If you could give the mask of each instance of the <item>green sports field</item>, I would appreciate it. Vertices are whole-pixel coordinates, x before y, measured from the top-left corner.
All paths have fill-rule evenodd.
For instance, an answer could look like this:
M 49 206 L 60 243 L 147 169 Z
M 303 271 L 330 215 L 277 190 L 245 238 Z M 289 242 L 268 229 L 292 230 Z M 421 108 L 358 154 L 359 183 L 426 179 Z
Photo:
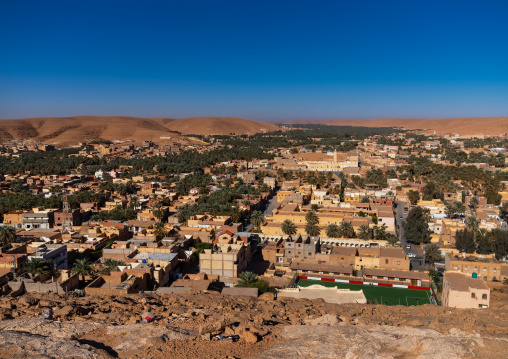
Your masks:
M 349 289 L 352 291 L 362 290 L 368 302 L 374 302 L 379 304 L 392 305 L 403 305 L 407 306 L 429 304 L 431 295 L 430 291 L 411 289 L 397 288 L 355 284 L 330 282 L 304 279 L 301 279 L 297 282 L 299 286 L 305 287 L 316 284 L 328 287 L 335 287 L 343 289 Z

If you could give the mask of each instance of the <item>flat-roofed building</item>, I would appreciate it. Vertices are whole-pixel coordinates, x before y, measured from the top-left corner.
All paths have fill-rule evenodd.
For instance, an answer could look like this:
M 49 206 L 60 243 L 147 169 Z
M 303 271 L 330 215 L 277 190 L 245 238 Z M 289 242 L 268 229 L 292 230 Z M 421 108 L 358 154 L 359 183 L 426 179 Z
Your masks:
M 459 272 L 445 272 L 443 280 L 443 305 L 446 306 L 460 308 L 488 308 L 490 300 L 490 289 L 484 281 Z
M 460 255 L 449 253 L 445 256 L 445 271 L 454 271 L 463 273 L 471 277 L 475 277 L 487 281 L 500 281 L 502 277 L 501 272 L 501 263 L 492 255 L 477 255 L 464 253 Z

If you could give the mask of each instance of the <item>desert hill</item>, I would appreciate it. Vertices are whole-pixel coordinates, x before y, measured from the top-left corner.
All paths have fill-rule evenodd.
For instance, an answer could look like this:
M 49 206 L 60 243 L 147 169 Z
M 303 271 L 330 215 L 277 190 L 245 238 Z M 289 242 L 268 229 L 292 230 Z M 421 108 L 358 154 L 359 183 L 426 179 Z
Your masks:
M 316 123 L 328 125 L 347 126 L 378 127 L 403 127 L 407 129 L 427 129 L 435 131 L 438 133 L 457 133 L 461 135 L 472 135 L 476 134 L 495 135 L 508 132 L 508 117 L 469 117 L 467 118 L 405 119 L 390 118 L 376 119 L 346 120 L 326 120 L 304 121 L 292 121 L 288 123 L 297 124 L 307 124 Z
M 259 132 L 275 131 L 280 129 L 276 126 L 268 123 L 225 117 L 200 117 L 180 119 L 160 118 L 145 118 L 114 116 L 77 116 L 60 118 L 54 117 L 0 120 L 0 143 L 14 139 L 33 139 L 48 144 L 54 144 L 60 146 L 73 145 L 86 140 L 123 140 L 132 139 L 138 143 L 144 140 L 151 140 L 155 142 L 162 136 L 178 136 L 173 131 L 177 131 L 183 134 L 196 134 L 201 135 L 208 134 L 227 135 L 233 133 L 242 133 L 251 134 Z

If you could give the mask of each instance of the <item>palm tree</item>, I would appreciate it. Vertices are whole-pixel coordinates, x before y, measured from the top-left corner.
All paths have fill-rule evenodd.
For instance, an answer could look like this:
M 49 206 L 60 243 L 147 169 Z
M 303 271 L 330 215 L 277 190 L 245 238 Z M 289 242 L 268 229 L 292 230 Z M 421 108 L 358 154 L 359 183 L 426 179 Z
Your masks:
M 291 220 L 287 219 L 282 223 L 281 228 L 282 232 L 286 235 L 288 236 L 292 236 L 296 234 L 297 233 L 297 229 L 295 225 Z
M 100 270 L 100 274 L 105 275 L 109 275 L 114 268 L 121 265 L 125 265 L 125 263 L 121 261 L 117 261 L 112 259 L 107 259 L 106 258 L 102 264 L 102 269 Z
M 399 241 L 399 240 L 396 236 L 392 234 L 388 234 L 387 237 L 387 239 L 388 243 L 392 246 L 396 246 Z
M 331 224 L 327 226 L 326 233 L 327 237 L 334 238 L 339 238 L 341 234 L 341 233 L 338 226 L 335 224 Z
M 81 275 L 82 277 L 82 281 L 85 281 L 85 275 L 88 275 L 92 273 L 91 263 L 90 263 L 88 259 L 84 258 L 86 259 L 79 259 L 75 262 L 73 267 L 72 268 L 71 273 L 75 274 L 77 273 Z
M 26 262 L 25 265 L 25 271 L 33 276 L 38 275 L 42 275 L 48 273 L 52 271 L 54 267 L 54 263 L 51 261 L 39 258 L 32 258 Z
M 254 210 L 250 218 L 250 222 L 257 228 L 259 229 L 262 224 L 264 223 L 265 219 L 263 213 L 260 211 L 256 210 L 255 212 Z
M 130 200 L 130 207 L 133 209 L 137 209 L 137 208 L 139 205 L 140 204 L 139 199 L 137 196 L 132 196 Z
M 473 212 L 476 213 L 476 210 L 479 204 L 479 201 L 477 197 L 472 197 L 469 202 L 469 206 L 473 209 Z
M 157 204 L 153 210 L 153 215 L 157 218 L 160 223 L 162 219 L 165 215 L 165 209 L 161 207 L 163 206 L 161 204 Z
M 448 203 L 446 203 L 445 214 L 448 215 L 449 218 L 452 218 L 456 212 L 456 210 L 454 204 Z
M 309 222 L 316 224 L 319 224 L 319 219 L 317 215 L 314 211 L 310 211 L 306 213 L 305 219 L 308 223 Z
M 357 236 L 360 239 L 366 240 L 371 239 L 371 233 L 370 229 L 368 225 L 361 225 L 359 228 Z
M 459 215 L 465 213 L 466 209 L 465 205 L 461 202 L 459 201 L 455 201 L 454 205 L 455 211 L 455 215 Z
M 480 222 L 477 218 L 473 216 L 469 216 L 466 220 L 466 225 L 472 230 L 476 237 L 476 233 L 478 229 Z
M 348 222 L 343 221 L 340 226 L 339 229 L 341 236 L 345 238 L 352 238 L 355 236 L 355 232 L 353 226 Z
M 193 213 L 191 206 L 188 204 L 186 204 L 178 208 L 177 215 L 178 221 L 183 224 L 187 224 L 188 219 L 189 219 L 192 217 Z
M 321 231 L 317 225 L 316 223 L 311 222 L 307 222 L 306 226 L 305 227 L 305 232 L 310 236 L 319 236 L 321 232 Z
M 154 233 L 155 235 L 161 238 L 165 237 L 167 235 L 167 231 L 166 231 L 164 223 L 160 222 L 159 222 L 155 224 L 155 228 Z
M 384 223 L 380 226 L 375 226 L 374 231 L 374 235 L 376 240 L 385 240 L 387 235 L 386 230 L 387 226 Z
M 4 245 L 8 244 L 14 241 L 16 237 L 16 233 L 14 227 L 8 226 L 0 226 L 0 242 L 3 246 Z
M 238 287 L 250 287 L 258 281 L 258 278 L 256 274 L 252 272 L 248 271 L 243 271 L 245 272 L 240 273 L 239 277 L 240 279 L 236 285 Z

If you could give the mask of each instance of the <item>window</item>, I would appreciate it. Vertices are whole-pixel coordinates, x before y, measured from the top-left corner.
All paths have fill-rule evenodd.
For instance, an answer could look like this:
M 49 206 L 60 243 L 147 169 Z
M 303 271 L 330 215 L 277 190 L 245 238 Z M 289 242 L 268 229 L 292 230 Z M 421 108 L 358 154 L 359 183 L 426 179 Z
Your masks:
M 483 294 L 482 297 L 482 299 L 486 300 L 487 298 L 487 294 Z
M 471 297 L 472 299 L 476 299 L 476 297 L 475 293 L 471 293 Z
M 397 265 L 400 265 L 400 261 L 397 261 Z
M 389 262 L 387 258 L 385 261 L 385 264 L 389 264 L 387 263 Z
M 484 267 L 483 271 L 484 270 L 485 273 L 487 270 L 488 269 Z
M 477 267 L 474 267 L 475 272 L 477 269 Z
M 467 272 L 468 268 L 467 265 L 466 267 L 465 265 L 464 270 L 466 270 Z
M 497 271 L 496 267 L 495 269 L 494 267 L 493 272 L 496 273 Z

